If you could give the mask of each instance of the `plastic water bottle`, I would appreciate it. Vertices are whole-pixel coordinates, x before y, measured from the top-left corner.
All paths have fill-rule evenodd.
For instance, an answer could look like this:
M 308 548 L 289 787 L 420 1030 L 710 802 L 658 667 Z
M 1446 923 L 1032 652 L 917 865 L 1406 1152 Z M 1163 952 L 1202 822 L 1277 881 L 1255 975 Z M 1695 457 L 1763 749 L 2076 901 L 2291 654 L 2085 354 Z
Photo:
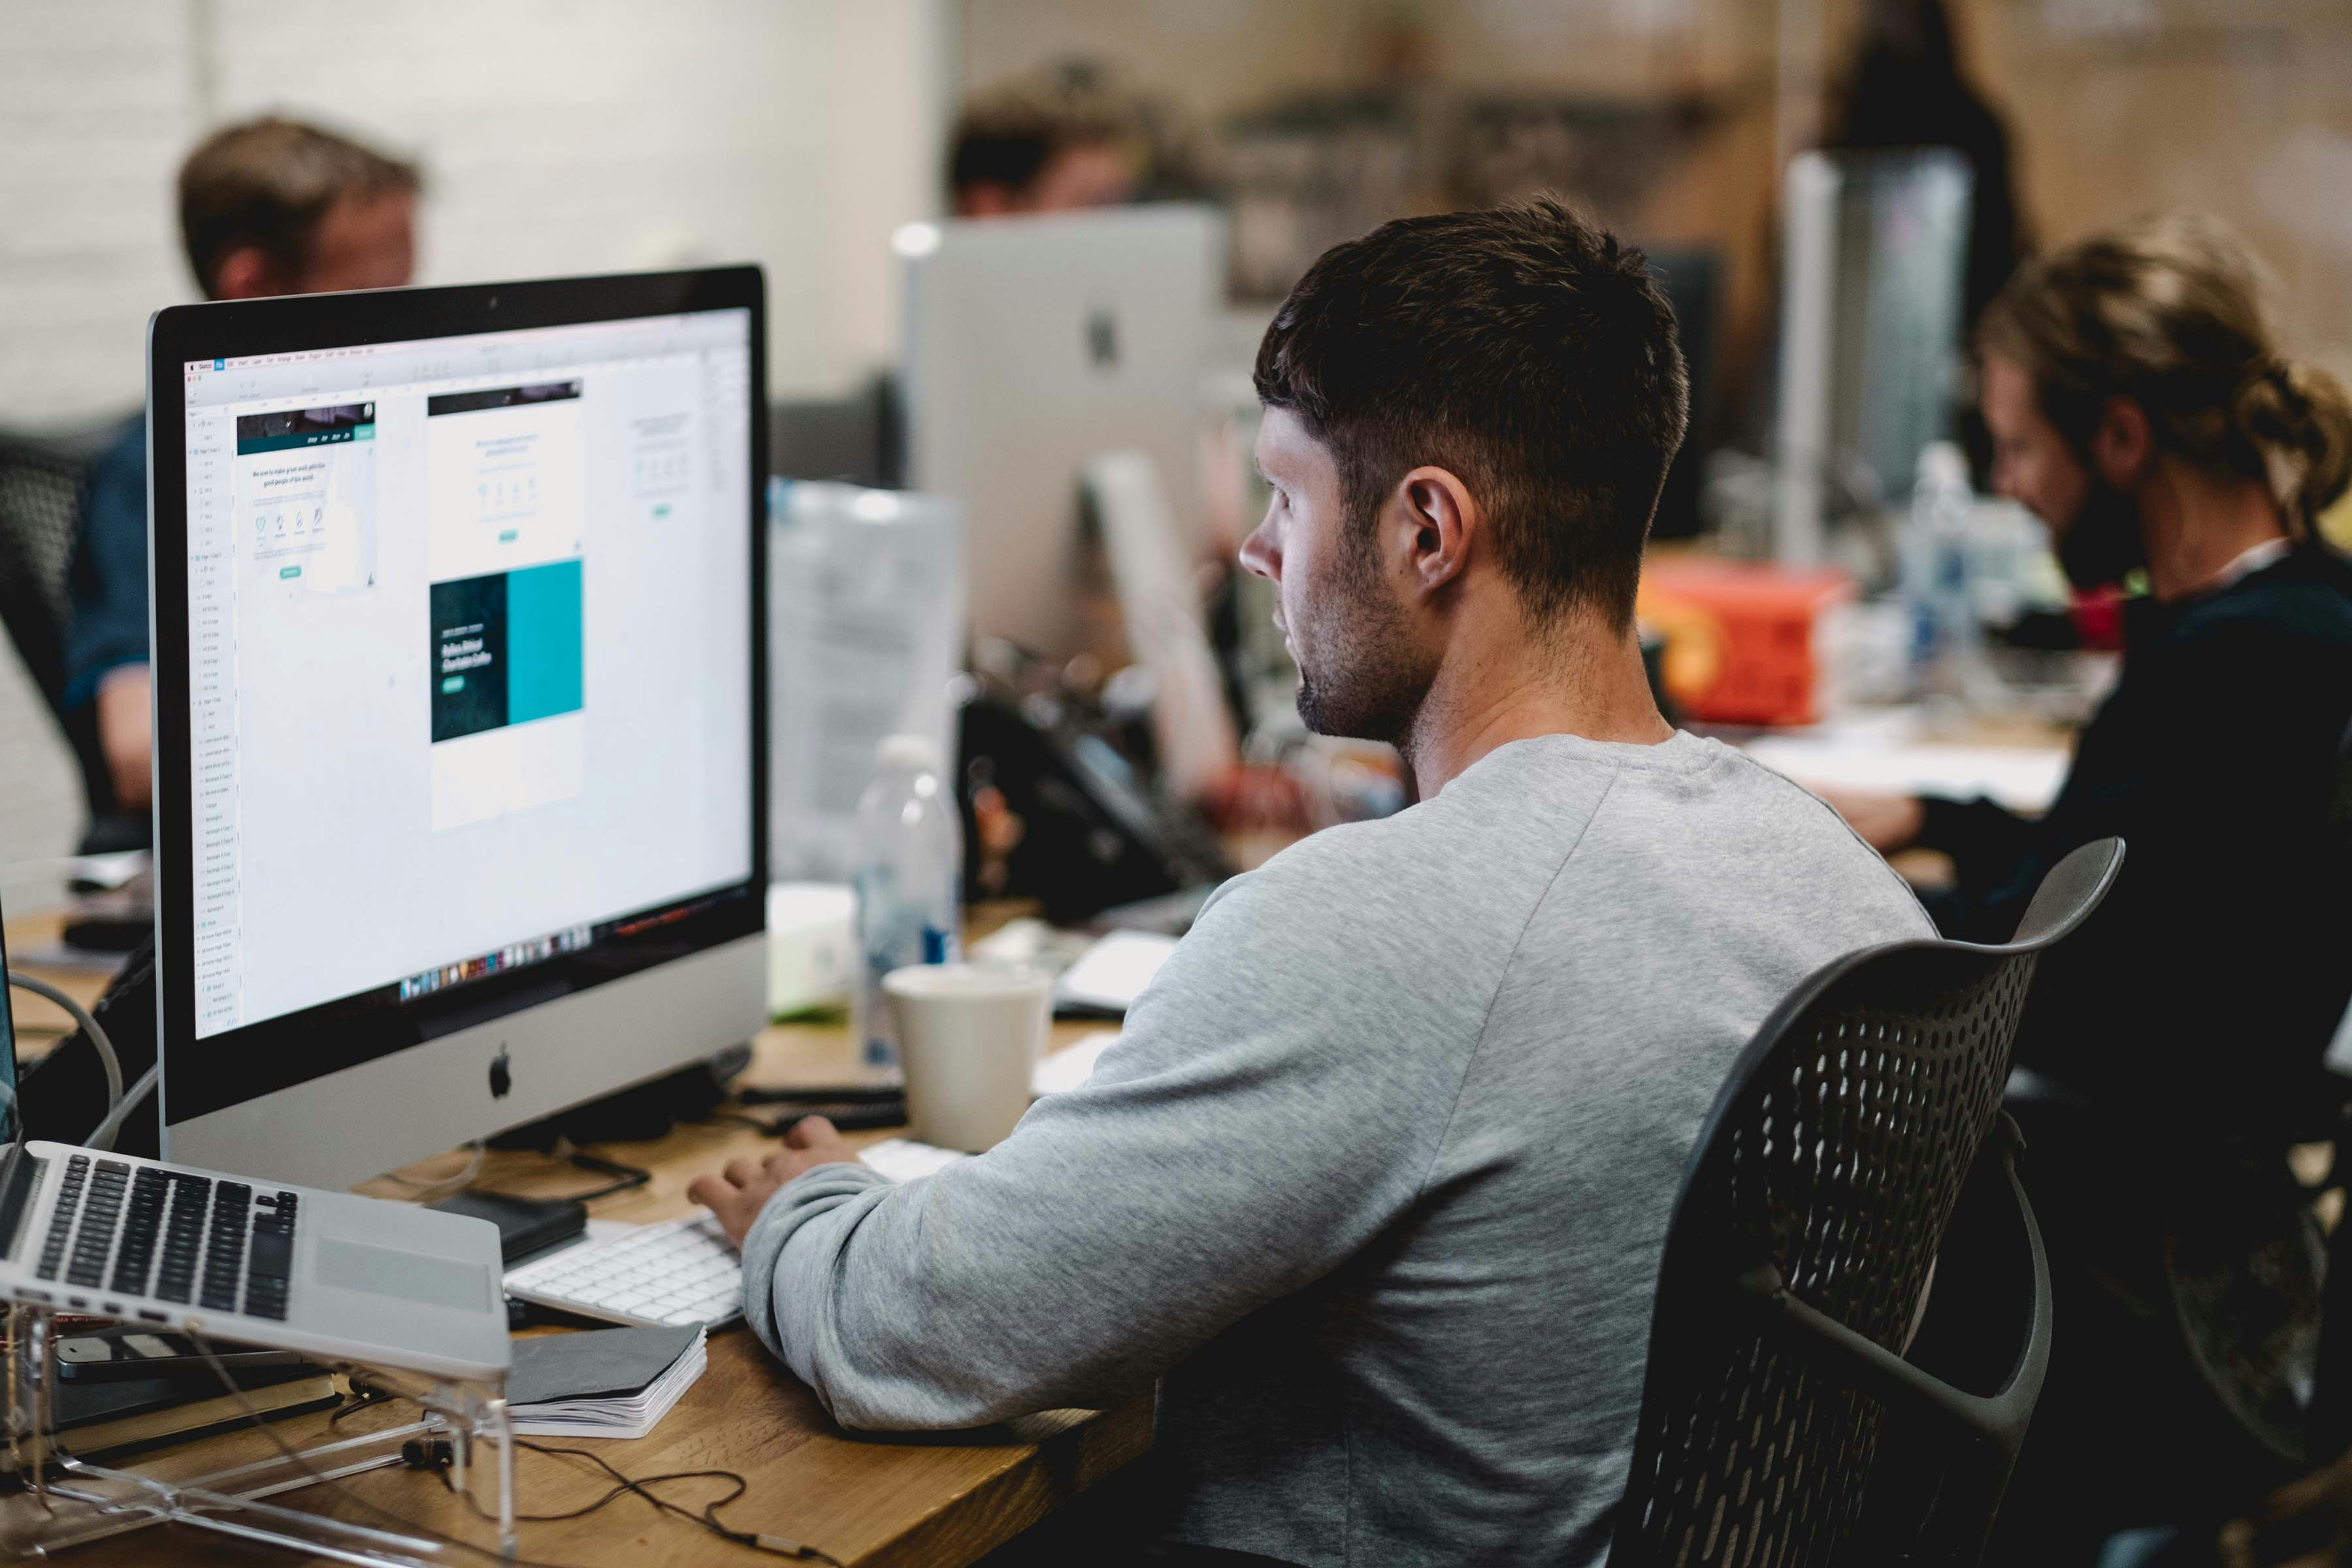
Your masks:
M 962 860 L 959 809 L 945 779 L 939 748 L 928 735 L 897 734 L 887 737 L 878 749 L 877 775 L 860 798 L 853 841 L 853 876 L 861 968 L 853 995 L 853 1026 L 864 1063 L 876 1068 L 895 1068 L 898 1061 L 895 1032 L 881 985 L 885 974 L 906 965 L 954 963 L 961 955 L 960 881 Z
M 1923 695 L 1965 696 L 1981 634 L 1969 580 L 1973 500 L 1964 455 L 1955 444 L 1938 440 L 1922 449 L 1901 555 L 1901 582 L 1912 625 L 1910 660 L 1914 689 Z

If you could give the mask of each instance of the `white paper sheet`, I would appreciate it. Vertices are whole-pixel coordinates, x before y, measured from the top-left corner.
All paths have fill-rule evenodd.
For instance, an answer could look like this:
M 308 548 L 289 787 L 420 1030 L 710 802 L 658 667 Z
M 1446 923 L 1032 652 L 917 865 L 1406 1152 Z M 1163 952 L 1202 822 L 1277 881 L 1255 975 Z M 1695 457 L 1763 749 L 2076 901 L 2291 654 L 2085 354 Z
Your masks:
M 1119 1038 L 1117 1030 L 1101 1030 L 1088 1034 L 1065 1048 L 1047 1055 L 1038 1064 L 1033 1074 L 1033 1095 L 1039 1097 L 1076 1089 L 1089 1078 L 1101 1054 Z
M 1121 931 L 1105 935 L 1062 974 L 1055 988 L 1055 1002 L 1123 1014 L 1145 989 L 1176 947 L 1178 939 L 1154 933 Z
M 1940 795 L 1963 800 L 1981 795 L 2014 811 L 2037 814 L 2046 811 L 2055 799 L 2072 761 L 2069 752 L 2058 748 L 1951 745 L 1910 742 L 1880 742 L 1833 736 L 1765 735 L 1749 742 L 1744 749 L 1755 760 L 1803 785 Z

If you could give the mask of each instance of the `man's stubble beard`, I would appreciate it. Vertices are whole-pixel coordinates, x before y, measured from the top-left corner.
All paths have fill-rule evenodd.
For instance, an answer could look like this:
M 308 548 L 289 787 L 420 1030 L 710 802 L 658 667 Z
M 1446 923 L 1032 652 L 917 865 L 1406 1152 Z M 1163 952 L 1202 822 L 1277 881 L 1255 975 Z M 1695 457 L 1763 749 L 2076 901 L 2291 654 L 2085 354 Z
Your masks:
M 1378 577 L 1370 539 L 1350 549 L 1326 592 L 1312 625 L 1295 627 L 1299 648 L 1300 682 L 1297 705 L 1303 722 L 1313 733 L 1404 745 L 1423 709 L 1436 673 L 1436 658 L 1412 647 L 1404 613 L 1387 596 Z

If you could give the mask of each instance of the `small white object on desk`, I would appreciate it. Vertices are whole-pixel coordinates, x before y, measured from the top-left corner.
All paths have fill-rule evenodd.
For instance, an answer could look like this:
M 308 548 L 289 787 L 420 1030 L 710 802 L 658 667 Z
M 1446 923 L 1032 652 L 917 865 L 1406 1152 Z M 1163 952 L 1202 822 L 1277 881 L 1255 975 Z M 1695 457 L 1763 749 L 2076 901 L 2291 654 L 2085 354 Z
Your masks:
M 1144 991 L 1178 945 L 1178 939 L 1154 933 L 1120 931 L 1106 934 L 1060 976 L 1055 989 L 1055 1005 L 1075 1006 L 1123 1015 Z
M 1042 1058 L 1033 1075 L 1032 1091 L 1036 1098 L 1076 1089 L 1089 1078 L 1102 1053 L 1119 1039 L 1118 1031 L 1107 1029 L 1091 1032 L 1066 1047 Z
M 917 1137 L 940 1145 L 978 1153 L 1008 1137 L 1031 1102 L 1031 1078 L 1048 1037 L 1051 983 L 1042 973 L 955 963 L 903 966 L 884 975 L 881 987 L 895 1030 L 903 1078 L 907 1119 Z
M 769 1016 L 782 1016 L 812 1007 L 846 1000 L 856 951 L 854 891 L 846 885 L 803 883 L 773 883 L 766 894 L 766 919 L 769 950 Z

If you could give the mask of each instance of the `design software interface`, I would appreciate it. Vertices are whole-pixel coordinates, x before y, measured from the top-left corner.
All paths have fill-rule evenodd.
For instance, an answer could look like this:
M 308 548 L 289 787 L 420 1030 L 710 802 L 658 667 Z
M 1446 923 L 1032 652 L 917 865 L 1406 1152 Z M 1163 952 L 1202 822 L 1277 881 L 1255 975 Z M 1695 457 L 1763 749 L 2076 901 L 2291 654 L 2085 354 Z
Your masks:
M 196 1034 L 200 1037 L 378 989 L 408 998 L 591 944 L 611 923 L 646 919 L 751 874 L 751 739 L 750 318 L 733 310 L 187 363 L 185 373 Z

